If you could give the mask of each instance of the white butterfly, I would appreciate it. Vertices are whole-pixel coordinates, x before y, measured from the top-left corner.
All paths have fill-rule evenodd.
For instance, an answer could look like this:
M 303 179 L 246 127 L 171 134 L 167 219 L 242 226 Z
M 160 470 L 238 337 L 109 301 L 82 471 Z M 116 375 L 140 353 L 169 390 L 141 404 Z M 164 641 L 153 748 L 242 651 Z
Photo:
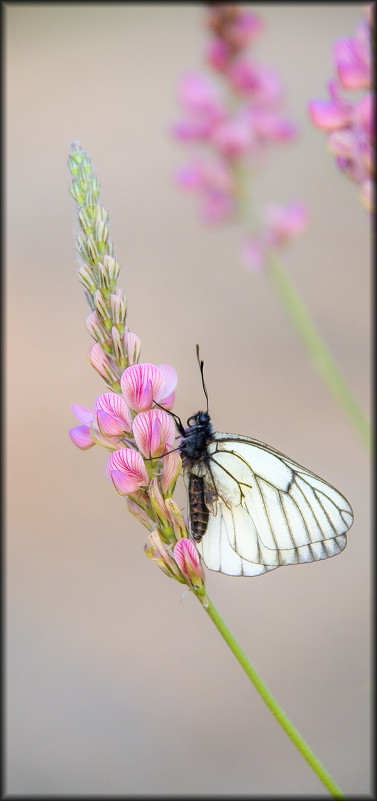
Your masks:
M 180 448 L 188 497 L 190 537 L 195 541 L 206 566 L 210 569 L 231 575 L 256 576 L 280 566 L 320 560 L 340 553 L 346 547 L 346 533 L 353 523 L 353 512 L 347 500 L 333 487 L 313 473 L 272 448 L 254 439 L 244 436 L 214 432 L 208 412 L 199 412 L 188 420 L 188 428 L 180 430 L 182 438 Z

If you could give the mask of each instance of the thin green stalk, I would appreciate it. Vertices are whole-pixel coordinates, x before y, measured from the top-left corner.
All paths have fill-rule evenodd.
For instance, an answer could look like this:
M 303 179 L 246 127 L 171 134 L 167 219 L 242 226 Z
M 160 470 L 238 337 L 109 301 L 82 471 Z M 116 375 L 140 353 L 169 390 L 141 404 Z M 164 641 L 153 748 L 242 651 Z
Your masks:
M 288 736 L 320 780 L 333 797 L 343 798 L 344 795 L 320 762 L 279 705 L 257 672 L 244 653 L 207 594 L 201 597 L 197 595 L 198 599 L 237 659 L 265 703 Z
M 271 257 L 268 266 L 268 273 L 301 339 L 308 350 L 317 368 L 321 374 L 326 384 L 353 425 L 363 443 L 370 451 L 372 444 L 372 430 L 368 421 L 353 395 L 330 353 L 324 341 L 313 323 L 305 306 L 289 279 L 285 271 L 277 259 Z

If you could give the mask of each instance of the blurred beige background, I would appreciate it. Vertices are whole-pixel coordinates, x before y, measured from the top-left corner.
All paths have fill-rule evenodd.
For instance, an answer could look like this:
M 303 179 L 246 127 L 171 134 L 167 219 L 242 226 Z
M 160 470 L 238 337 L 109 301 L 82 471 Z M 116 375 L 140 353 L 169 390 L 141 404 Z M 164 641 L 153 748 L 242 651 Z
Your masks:
M 204 8 L 198 5 L 5 4 L 7 264 L 6 282 L 7 354 L 7 794 L 51 794 L 325 794 L 325 790 L 277 725 L 195 599 L 144 557 L 145 530 L 127 513 L 125 503 L 104 477 L 105 452 L 98 448 L 82 453 L 71 444 L 67 431 L 74 423 L 69 403 L 91 404 L 104 386 L 86 359 L 90 341 L 84 322 L 88 311 L 77 275 L 74 204 L 69 192 L 68 153 L 71 140 L 78 139 L 89 152 L 101 183 L 101 201 L 108 211 L 116 255 L 122 266 L 120 281 L 129 298 L 128 324 L 142 339 L 144 361 L 173 363 L 179 376 L 175 410 L 184 420 L 204 404 L 194 345 L 199 341 L 204 358 L 211 413 L 217 429 L 249 434 L 276 447 L 329 480 L 349 498 L 356 516 L 345 553 L 326 562 L 283 569 L 259 578 L 242 580 L 207 572 L 210 595 L 275 696 L 346 794 L 370 793 L 370 469 L 367 454 L 308 359 L 267 277 L 248 274 L 237 259 L 242 233 L 236 226 L 208 230 L 199 219 L 195 201 L 174 188 L 172 173 L 186 158 L 185 148 L 170 140 L 169 127 L 179 114 L 175 89 L 182 73 L 203 66 Z M 257 202 L 302 200 L 310 207 L 310 231 L 286 255 L 288 271 L 366 414 L 370 413 L 371 312 L 370 225 L 355 188 L 336 168 L 321 133 L 310 126 L 306 109 L 309 98 L 324 97 L 332 69 L 332 45 L 338 37 L 353 34 L 363 5 L 251 5 L 265 20 L 265 32 L 255 46 L 255 58 L 278 69 L 286 86 L 288 110 L 302 130 L 298 143 L 276 149 L 255 188 Z

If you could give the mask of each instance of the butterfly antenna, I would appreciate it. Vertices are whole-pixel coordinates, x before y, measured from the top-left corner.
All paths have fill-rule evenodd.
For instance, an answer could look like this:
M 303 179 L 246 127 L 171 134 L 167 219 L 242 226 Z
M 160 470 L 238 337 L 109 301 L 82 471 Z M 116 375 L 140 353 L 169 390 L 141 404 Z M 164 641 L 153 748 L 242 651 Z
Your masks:
M 200 369 L 202 381 L 202 385 L 204 393 L 206 398 L 207 404 L 207 413 L 208 415 L 209 407 L 209 403 L 207 390 L 206 385 L 204 379 L 204 364 L 203 360 L 200 359 L 199 350 L 199 346 L 197 343 L 196 348 L 196 354 Z

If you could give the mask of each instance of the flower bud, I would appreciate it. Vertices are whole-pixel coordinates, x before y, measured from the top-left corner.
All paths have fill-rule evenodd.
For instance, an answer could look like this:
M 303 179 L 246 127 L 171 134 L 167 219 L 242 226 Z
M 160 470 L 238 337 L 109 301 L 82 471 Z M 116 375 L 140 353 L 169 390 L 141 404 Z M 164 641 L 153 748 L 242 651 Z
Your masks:
M 168 510 L 173 527 L 175 536 L 178 541 L 182 538 L 187 538 L 188 534 L 185 522 L 182 514 L 178 506 L 175 501 L 171 498 L 165 498 L 165 505 Z
M 122 371 L 126 367 L 126 357 L 123 344 L 123 341 L 117 328 L 114 325 L 111 330 L 111 336 L 112 338 L 114 355 L 116 363 L 117 363 Z
M 197 550 L 193 542 L 187 538 L 181 538 L 176 544 L 174 548 L 174 557 L 188 585 L 192 587 L 197 592 L 202 595 L 205 591 L 205 576 L 204 571 L 200 563 L 200 558 Z
M 150 483 L 148 491 L 152 506 L 156 514 L 161 521 L 164 527 L 169 526 L 171 530 L 171 526 L 168 512 L 166 508 L 164 500 L 161 494 L 159 486 L 157 477 L 153 477 Z
M 146 527 L 151 531 L 155 528 L 155 521 L 151 519 L 146 510 L 140 507 L 132 498 L 128 497 L 127 500 L 128 508 L 132 515 L 133 515 Z
M 162 493 L 170 496 L 173 492 L 174 488 L 182 467 L 182 461 L 178 451 L 172 451 L 165 455 L 162 461 L 163 463 L 161 482 Z
M 127 300 L 125 297 L 121 297 L 117 294 L 112 293 L 110 296 L 111 314 L 112 320 L 115 326 L 124 325 L 126 317 L 127 311 Z
M 79 270 L 79 280 L 88 291 L 92 296 L 97 289 L 96 283 L 94 279 L 93 273 L 89 265 L 84 263 Z
M 106 302 L 101 290 L 97 289 L 93 297 L 94 304 L 97 311 L 100 319 L 106 326 L 106 327 L 110 327 L 110 320 L 111 320 L 109 311 L 107 307 Z
M 124 344 L 128 359 L 128 362 L 130 366 L 138 363 L 139 361 L 141 350 L 141 341 L 137 335 L 129 331 L 126 331 L 123 338 Z
M 86 319 L 86 325 L 87 329 L 92 337 L 103 345 L 105 344 L 109 344 L 109 340 L 108 333 L 103 328 L 100 322 L 97 311 L 95 310 L 90 313 Z
M 93 235 L 89 235 L 86 242 L 86 246 L 89 257 L 92 264 L 95 265 L 97 264 L 99 257 L 99 253 L 95 239 Z
M 116 285 L 120 270 L 120 266 L 113 256 L 106 254 L 103 258 L 103 266 L 107 276 L 108 281 L 107 285 L 112 292 Z
M 113 384 L 118 381 L 118 375 L 111 363 L 110 359 L 108 358 L 99 342 L 96 342 L 90 349 L 88 357 L 90 362 L 96 371 L 111 384 Z
M 162 569 L 165 574 L 172 578 L 184 583 L 184 579 L 182 577 L 176 564 L 169 554 L 166 546 L 163 542 L 159 532 L 156 528 L 150 535 L 144 549 L 147 556 L 157 562 L 158 566 Z
M 102 219 L 97 219 L 95 225 L 95 237 L 96 241 L 102 246 L 106 244 L 108 237 L 109 233 L 109 229 L 105 223 Z
M 89 214 L 88 215 L 88 210 L 83 206 L 78 213 L 78 219 L 81 227 L 84 233 L 88 236 L 92 231 L 92 220 Z

